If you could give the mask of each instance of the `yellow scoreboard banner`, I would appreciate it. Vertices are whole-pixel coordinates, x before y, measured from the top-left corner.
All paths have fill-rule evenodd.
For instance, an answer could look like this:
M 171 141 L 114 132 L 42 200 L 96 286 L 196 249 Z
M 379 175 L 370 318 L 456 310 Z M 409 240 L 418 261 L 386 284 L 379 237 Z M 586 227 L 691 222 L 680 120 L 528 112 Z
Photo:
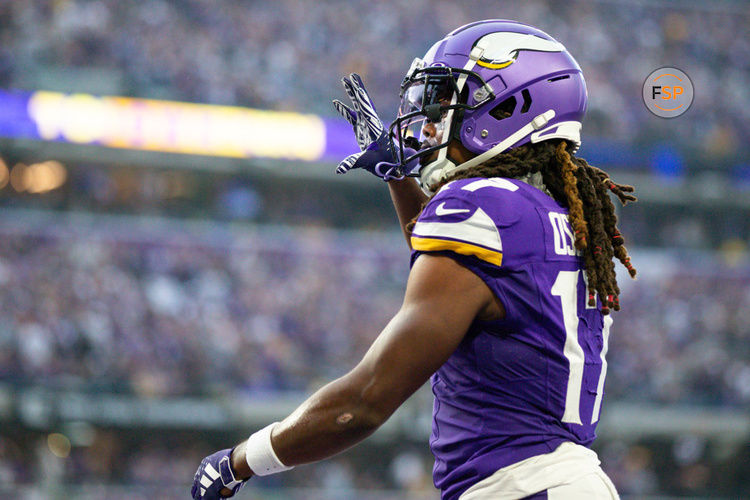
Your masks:
M 318 116 L 288 112 L 266 111 L 247 108 L 144 99 L 37 91 L 28 96 L 28 116 L 35 125 L 40 139 L 47 140 L 164 152 L 243 158 L 257 157 L 314 161 L 322 158 L 326 150 L 326 122 Z

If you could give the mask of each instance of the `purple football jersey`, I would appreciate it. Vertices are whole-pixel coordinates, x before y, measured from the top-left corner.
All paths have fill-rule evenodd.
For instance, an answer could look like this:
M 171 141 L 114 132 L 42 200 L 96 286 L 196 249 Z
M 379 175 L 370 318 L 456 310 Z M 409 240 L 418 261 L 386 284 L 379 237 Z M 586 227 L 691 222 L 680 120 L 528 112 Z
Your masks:
M 501 468 L 536 455 L 552 452 L 564 440 L 587 446 L 594 440 L 603 395 L 610 316 L 604 317 L 597 307 L 588 306 L 583 260 L 575 249 L 566 209 L 542 191 L 519 180 L 499 178 L 476 178 L 454 181 L 443 187 L 424 209 L 415 226 L 411 238 L 413 263 L 422 253 L 437 252 L 450 256 L 479 276 L 502 302 L 507 314 L 503 320 L 489 322 L 475 321 L 456 351 L 432 377 L 432 389 L 435 397 L 430 445 L 435 458 L 434 481 L 445 499 L 457 499 L 467 488 Z

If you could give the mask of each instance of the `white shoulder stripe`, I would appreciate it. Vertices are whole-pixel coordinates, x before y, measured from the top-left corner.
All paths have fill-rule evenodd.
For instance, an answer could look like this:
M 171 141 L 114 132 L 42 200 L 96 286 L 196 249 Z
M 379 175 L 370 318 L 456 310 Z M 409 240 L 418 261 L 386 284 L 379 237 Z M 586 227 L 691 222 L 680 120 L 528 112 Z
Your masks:
M 461 189 L 472 192 L 485 187 L 494 187 L 514 191 L 518 190 L 518 186 L 507 179 L 503 178 L 487 178 L 472 182 L 462 187 Z
M 417 237 L 447 238 L 475 244 L 500 252 L 502 251 L 502 243 L 500 235 L 494 222 L 481 208 L 477 208 L 473 215 L 465 220 L 457 222 L 430 222 L 418 221 L 413 228 L 412 236 Z

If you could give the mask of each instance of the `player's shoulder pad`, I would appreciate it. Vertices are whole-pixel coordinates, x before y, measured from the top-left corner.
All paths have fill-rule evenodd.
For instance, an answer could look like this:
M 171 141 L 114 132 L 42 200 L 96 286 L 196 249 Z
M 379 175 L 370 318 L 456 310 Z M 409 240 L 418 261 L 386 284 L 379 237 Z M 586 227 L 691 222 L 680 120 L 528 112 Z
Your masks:
M 450 251 L 464 255 L 471 255 L 498 266 L 502 265 L 502 241 L 498 225 L 491 215 L 490 207 L 486 206 L 486 197 L 478 196 L 478 192 L 486 187 L 512 192 L 518 190 L 518 185 L 510 180 L 501 178 L 481 179 L 459 179 L 447 184 L 435 195 L 425 207 L 413 229 L 411 237 L 411 245 L 414 250 L 426 252 L 435 251 Z

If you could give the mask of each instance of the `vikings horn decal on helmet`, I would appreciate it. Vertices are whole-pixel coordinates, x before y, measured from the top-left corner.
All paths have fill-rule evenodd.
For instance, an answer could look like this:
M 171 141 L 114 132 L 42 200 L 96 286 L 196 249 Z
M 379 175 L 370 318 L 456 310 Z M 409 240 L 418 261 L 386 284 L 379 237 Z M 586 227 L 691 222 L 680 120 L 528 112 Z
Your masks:
M 558 42 L 544 39 L 534 35 L 508 32 L 495 32 L 484 36 L 476 43 L 485 49 L 477 64 L 491 69 L 501 69 L 509 65 L 516 60 L 520 50 L 531 50 L 549 52 L 561 52 L 565 49 L 563 45 Z
M 586 108 L 587 96 L 585 83 L 580 67 L 563 45 L 541 30 L 514 21 L 502 20 L 484 20 L 458 28 L 432 46 L 422 59 L 415 59 L 401 85 L 401 103 L 398 116 L 389 129 L 396 145 L 399 163 L 403 166 L 418 157 L 422 167 L 410 175 L 419 175 L 422 188 L 429 193 L 450 173 L 477 165 L 507 150 L 528 143 L 558 138 L 567 139 L 579 147 L 581 123 Z M 477 156 L 458 165 L 448 157 L 448 143 L 455 139 Z M 407 148 L 418 149 L 417 153 L 405 158 Z

